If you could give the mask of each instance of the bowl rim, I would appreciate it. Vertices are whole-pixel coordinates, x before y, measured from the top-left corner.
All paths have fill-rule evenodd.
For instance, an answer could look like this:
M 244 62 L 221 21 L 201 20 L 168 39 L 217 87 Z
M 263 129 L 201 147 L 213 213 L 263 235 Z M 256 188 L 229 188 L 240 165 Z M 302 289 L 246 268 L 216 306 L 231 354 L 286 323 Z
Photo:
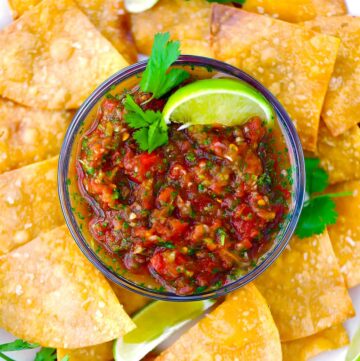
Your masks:
M 258 265 L 243 276 L 232 282 L 217 289 L 197 294 L 185 295 L 178 295 L 173 293 L 156 291 L 139 285 L 109 269 L 89 246 L 78 225 L 71 209 L 71 200 L 67 189 L 68 169 L 74 141 L 83 121 L 96 104 L 112 87 L 145 70 L 148 60 L 140 61 L 121 70 L 110 77 L 94 90 L 77 111 L 65 135 L 60 153 L 58 165 L 58 193 L 63 214 L 69 231 L 80 249 L 92 264 L 110 280 L 120 286 L 144 296 L 159 300 L 170 301 L 194 301 L 220 297 L 239 288 L 244 286 L 259 276 L 278 258 L 289 242 L 295 230 L 303 206 L 305 194 L 305 165 L 304 156 L 300 140 L 294 125 L 289 116 L 277 98 L 261 83 L 245 72 L 229 64 L 210 58 L 192 55 L 181 55 L 173 65 L 210 67 L 215 70 L 234 77 L 247 83 L 256 89 L 270 102 L 274 109 L 286 140 L 289 151 L 293 153 L 291 163 L 294 185 L 293 210 L 285 229 L 280 232 L 275 239 L 277 242 L 270 251 L 266 252 L 263 259 Z M 280 233 L 282 239 L 278 239 Z

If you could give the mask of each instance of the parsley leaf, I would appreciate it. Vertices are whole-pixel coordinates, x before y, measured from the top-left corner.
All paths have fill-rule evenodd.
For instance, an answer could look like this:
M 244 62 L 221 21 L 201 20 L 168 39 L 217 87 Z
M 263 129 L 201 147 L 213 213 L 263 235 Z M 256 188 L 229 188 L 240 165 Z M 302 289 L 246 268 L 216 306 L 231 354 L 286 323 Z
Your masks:
M 217 2 L 215 3 L 236 3 L 242 5 L 244 4 L 246 0 L 206 0 L 211 3 Z
M 133 135 L 141 150 L 146 151 L 146 150 L 150 153 L 157 148 L 167 143 L 168 141 L 167 125 L 164 120 L 160 111 L 155 112 L 151 110 L 144 111 L 134 100 L 128 93 L 125 100 L 124 105 L 127 112 L 124 117 L 128 125 L 132 128 L 137 129 Z
M 140 84 L 141 91 L 152 93 L 152 98 L 159 98 L 170 91 L 172 89 L 180 84 L 190 76 L 187 71 L 180 69 L 172 69 L 169 71 L 168 69 L 178 58 L 180 54 L 180 45 L 179 41 L 170 41 L 170 35 L 167 31 L 166 33 L 159 33 L 155 35 L 151 54 L 148 63 L 144 72 Z
M 26 341 L 20 340 L 22 339 L 18 339 L 14 341 L 9 343 L 3 344 L 0 345 L 0 352 L 18 351 L 23 350 L 31 349 L 39 347 L 39 345 L 38 344 L 30 343 Z
M 351 195 L 351 192 L 319 194 L 319 193 L 324 191 L 328 185 L 328 175 L 320 166 L 320 160 L 316 158 L 305 158 L 306 178 L 306 198 L 295 233 L 300 238 L 305 238 L 314 235 L 321 234 L 325 229 L 327 225 L 335 224 L 339 215 L 336 210 L 335 203 L 332 198 Z

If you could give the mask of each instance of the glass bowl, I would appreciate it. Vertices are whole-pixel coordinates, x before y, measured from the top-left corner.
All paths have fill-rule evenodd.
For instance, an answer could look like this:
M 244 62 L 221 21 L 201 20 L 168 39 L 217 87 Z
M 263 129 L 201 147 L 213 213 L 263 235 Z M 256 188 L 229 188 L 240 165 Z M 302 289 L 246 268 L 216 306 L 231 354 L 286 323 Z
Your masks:
M 70 160 L 75 141 L 87 116 L 105 94 L 115 86 L 143 72 L 148 61 L 141 61 L 118 72 L 104 82 L 90 95 L 77 112 L 72 121 L 65 136 L 60 155 L 58 169 L 58 189 L 62 210 L 68 227 L 77 244 L 81 250 L 94 266 L 113 282 L 132 291 L 154 299 L 172 301 L 192 301 L 220 297 L 252 281 L 266 270 L 279 256 L 287 245 L 295 230 L 303 204 L 305 191 L 305 180 L 304 157 L 300 141 L 294 126 L 289 116 L 280 103 L 261 83 L 239 69 L 223 62 L 208 58 L 197 56 L 182 55 L 173 65 L 178 66 L 200 67 L 206 70 L 212 69 L 226 76 L 234 77 L 247 83 L 259 91 L 272 105 L 276 113 L 278 122 L 287 144 L 292 170 L 292 203 L 289 210 L 289 216 L 284 221 L 282 228 L 274 240 L 271 249 L 262 255 L 257 265 L 245 275 L 215 290 L 206 291 L 198 294 L 182 295 L 166 292 L 162 292 L 141 286 L 121 275 L 101 259 L 85 237 L 73 212 L 67 181 L 69 172 Z

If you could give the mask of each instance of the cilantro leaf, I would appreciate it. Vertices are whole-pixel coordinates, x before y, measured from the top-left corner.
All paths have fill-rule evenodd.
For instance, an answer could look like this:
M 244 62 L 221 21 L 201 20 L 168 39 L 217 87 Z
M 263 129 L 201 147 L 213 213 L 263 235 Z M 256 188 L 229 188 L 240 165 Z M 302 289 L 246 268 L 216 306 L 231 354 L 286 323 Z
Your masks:
M 167 126 L 160 112 L 156 112 L 149 110 L 144 111 L 134 100 L 128 93 L 125 100 L 124 106 L 127 111 L 125 115 L 125 120 L 131 128 L 138 129 L 133 134 L 133 138 L 135 139 L 141 150 L 146 151 L 146 150 L 150 153 L 157 148 L 167 143 L 168 139 Z
M 0 352 L 18 351 L 23 350 L 31 349 L 39 347 L 39 345 L 38 344 L 30 343 L 26 341 L 19 339 L 9 343 L 1 344 L 0 347 Z
M 211 3 L 217 2 L 215 3 L 236 3 L 242 5 L 244 4 L 246 0 L 206 0 Z
M 169 72 L 168 69 L 178 58 L 180 54 L 180 45 L 179 41 L 170 41 L 170 35 L 167 31 L 166 33 L 159 33 L 155 35 L 151 54 L 148 63 L 144 72 L 140 84 L 141 91 L 152 93 L 153 98 L 159 98 L 180 84 L 190 76 L 187 71 L 180 69 L 171 69 Z
M 338 216 L 335 203 L 332 198 L 351 195 L 351 192 L 334 193 L 320 194 L 328 187 L 328 174 L 320 166 L 320 160 L 317 158 L 305 158 L 306 178 L 306 200 L 304 204 L 295 233 L 300 238 L 311 237 L 309 236 L 321 234 L 325 229 L 327 225 L 335 224 L 337 220 Z
M 314 198 L 308 205 L 304 206 L 297 226 L 296 233 L 300 238 L 304 238 L 320 234 L 325 230 L 326 226 L 331 224 L 335 224 L 337 219 L 338 215 L 335 209 L 335 203 L 330 197 Z
M 45 348 L 41 348 L 41 350 L 37 353 L 34 361 L 56 361 L 57 359 L 56 350 L 57 349 L 44 347 Z

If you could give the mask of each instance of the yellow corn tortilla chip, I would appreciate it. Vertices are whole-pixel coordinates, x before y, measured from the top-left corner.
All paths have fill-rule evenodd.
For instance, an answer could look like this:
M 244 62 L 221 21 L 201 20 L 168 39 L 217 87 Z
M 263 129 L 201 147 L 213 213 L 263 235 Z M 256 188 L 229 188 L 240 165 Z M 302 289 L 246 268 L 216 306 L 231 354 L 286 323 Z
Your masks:
M 134 292 L 132 292 L 111 282 L 110 284 L 112 287 L 121 304 L 122 304 L 125 310 L 129 315 L 133 315 L 144 307 L 150 302 L 151 302 L 151 299 L 140 295 Z
M 212 34 L 212 45 L 215 57 L 238 67 L 253 76 L 267 87 L 281 101 L 295 124 L 304 148 L 313 152 L 316 148 L 319 120 L 321 110 L 335 61 L 339 43 L 338 39 L 306 30 L 300 26 L 276 20 L 272 18 L 247 12 L 231 7 L 214 4 L 213 9 L 211 30 Z
M 57 359 L 61 361 L 66 355 L 69 356 L 69 361 L 111 361 L 114 359 L 113 354 L 113 347 L 114 341 L 101 344 L 84 348 L 76 349 L 57 349 Z
M 94 268 L 81 252 L 72 238 L 65 225 L 42 234 L 30 242 L 4 256 L 0 257 L 0 327 L 4 328 L 18 337 L 47 347 L 72 348 L 84 347 L 106 342 L 121 336 L 135 327 L 132 321 L 123 309 L 110 286 L 100 272 Z
M 268 303 L 283 342 L 310 336 L 332 326 L 340 323 L 353 316 L 354 312 L 351 299 L 348 293 L 327 232 L 326 230 L 323 234 L 303 239 L 293 237 L 288 247 L 272 266 L 260 277 L 254 282 L 264 296 Z
M 84 13 L 88 16 L 90 20 L 96 27 L 115 47 L 124 57 L 129 63 L 135 62 L 137 59 L 137 53 L 131 33 L 129 16 L 125 11 L 123 0 L 75 0 L 76 3 Z M 42 0 L 9 0 L 10 5 L 13 13 L 14 19 L 38 4 Z
M 360 178 L 360 130 L 358 126 L 353 127 L 341 135 L 336 137 L 332 136 L 330 132 L 324 124 L 323 122 L 320 122 L 319 132 L 318 149 L 317 155 L 321 161 L 321 166 L 328 172 L 330 184 Z
M 312 19 L 318 16 L 327 16 L 342 15 L 347 13 L 346 5 L 344 0 L 266 0 L 246 0 L 243 6 L 244 10 L 261 14 L 271 15 L 272 16 L 279 19 L 291 22 L 300 22 Z
M 345 328 L 341 325 L 336 325 L 332 327 L 311 336 L 293 341 L 287 342 L 282 344 L 283 357 L 283 361 L 306 361 L 322 352 L 344 347 L 350 342 Z
M 193 0 L 189 1 L 179 0 L 161 0 L 152 8 L 139 14 L 131 14 L 132 31 L 138 51 L 145 54 L 150 54 L 154 36 L 157 32 L 170 32 L 171 38 L 175 40 L 180 40 L 182 54 L 187 54 L 200 55 L 209 57 L 213 56 L 209 43 L 210 37 L 210 24 L 211 6 L 206 0 Z
M 72 0 L 44 0 L 0 32 L 0 94 L 19 103 L 37 108 L 48 109 L 69 109 L 79 107 L 89 94 L 104 80 L 127 65 L 125 60 L 110 43 L 102 36 L 88 19 L 79 9 Z
M 64 223 L 57 192 L 57 157 L 37 163 L 12 171 L 0 174 L 0 255 L 8 252 L 20 245 L 29 241 L 37 236 L 42 232 L 47 231 Z
M 339 37 L 341 42 L 335 67 L 326 96 L 324 106 L 322 112 L 322 118 L 334 136 L 342 134 L 347 130 L 356 125 L 359 121 L 358 114 L 360 110 L 360 47 L 354 44 L 360 44 L 360 17 L 340 16 L 338 17 L 322 17 L 305 23 L 306 27 L 312 30 Z
M 360 224 L 359 220 L 360 208 L 360 181 L 356 181 L 344 182 L 329 188 L 329 192 L 352 192 L 353 196 L 334 198 L 336 205 L 336 209 L 338 213 L 338 219 L 335 225 L 329 226 L 329 233 L 331 241 L 347 286 L 350 288 L 360 284 Z
M 57 111 L 39 110 L 22 106 L 13 102 L 0 97 L 0 173 L 14 169 L 58 155 L 66 130 L 74 113 L 67 111 Z
M 265 300 L 253 284 L 250 284 L 230 294 L 225 301 L 183 335 L 171 346 L 154 360 L 159 361 L 189 361 L 212 360 L 232 361 L 237 360 L 248 361 L 259 360 L 268 361 L 272 360 L 277 361 L 281 360 L 281 347 L 279 334 Z

